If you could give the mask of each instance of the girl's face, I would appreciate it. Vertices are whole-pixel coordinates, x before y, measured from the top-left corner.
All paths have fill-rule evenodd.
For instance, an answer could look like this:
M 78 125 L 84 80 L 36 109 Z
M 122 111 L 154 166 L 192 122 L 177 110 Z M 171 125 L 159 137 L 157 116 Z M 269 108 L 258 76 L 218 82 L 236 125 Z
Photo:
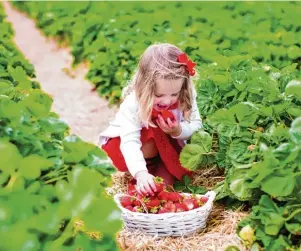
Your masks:
M 154 104 L 154 108 L 158 110 L 164 110 L 168 109 L 168 107 L 172 105 L 178 101 L 179 96 L 184 80 L 182 79 L 165 79 L 161 78 L 156 81 L 155 91 Z

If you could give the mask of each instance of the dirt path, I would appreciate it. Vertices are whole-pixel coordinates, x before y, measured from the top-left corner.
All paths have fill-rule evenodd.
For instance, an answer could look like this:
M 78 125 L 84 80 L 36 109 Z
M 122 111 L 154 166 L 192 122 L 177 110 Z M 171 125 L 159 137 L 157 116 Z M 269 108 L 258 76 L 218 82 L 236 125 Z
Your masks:
M 39 81 L 43 90 L 54 98 L 52 110 L 59 114 L 61 118 L 70 126 L 71 132 L 77 135 L 86 141 L 96 143 L 98 134 L 107 126 L 109 120 L 113 117 L 117 110 L 116 107 L 109 108 L 106 100 L 100 98 L 97 93 L 90 91 L 93 87 L 91 83 L 84 79 L 87 69 L 82 66 L 78 67 L 74 72 L 74 76 L 67 73 L 65 70 L 71 68 L 72 56 L 67 48 L 59 48 L 56 42 L 52 40 L 46 39 L 36 27 L 34 22 L 23 14 L 13 9 L 10 3 L 6 2 L 2 2 L 7 14 L 7 20 L 12 23 L 15 33 L 14 41 L 24 55 L 34 66 L 37 77 L 37 81 Z

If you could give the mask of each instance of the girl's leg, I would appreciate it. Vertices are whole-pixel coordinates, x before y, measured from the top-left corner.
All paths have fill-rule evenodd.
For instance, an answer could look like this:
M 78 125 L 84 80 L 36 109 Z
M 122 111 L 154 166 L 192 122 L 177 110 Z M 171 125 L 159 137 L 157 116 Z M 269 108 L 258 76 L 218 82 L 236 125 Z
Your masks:
M 171 185 L 173 185 L 176 180 L 174 176 L 169 173 L 164 164 L 161 160 L 156 166 L 155 170 L 154 168 L 154 173 L 151 173 L 155 176 L 158 176 L 163 178 L 166 184 Z M 143 145 L 141 149 L 145 158 L 153 158 L 157 156 L 158 156 L 159 153 L 154 140 L 152 138 L 145 143 Z
M 144 143 L 141 148 L 141 149 L 143 153 L 143 155 L 145 159 L 148 158 L 152 158 L 157 156 L 158 154 L 158 150 L 155 143 L 154 139 L 150 139 Z
M 155 171 L 153 175 L 156 176 L 162 177 L 167 185 L 172 185 L 174 184 L 176 180 L 174 176 L 169 172 L 165 166 L 165 164 L 161 161 L 158 165 L 158 166 Z

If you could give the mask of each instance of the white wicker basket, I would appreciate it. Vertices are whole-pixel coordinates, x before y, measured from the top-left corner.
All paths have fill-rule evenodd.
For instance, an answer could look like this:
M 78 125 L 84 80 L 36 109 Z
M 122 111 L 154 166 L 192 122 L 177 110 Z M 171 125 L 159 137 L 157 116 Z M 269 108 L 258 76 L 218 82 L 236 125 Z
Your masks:
M 139 230 L 151 235 L 166 236 L 182 236 L 191 234 L 196 232 L 206 227 L 206 222 L 209 215 L 212 209 L 214 200 L 216 195 L 214 191 L 210 191 L 203 195 L 195 195 L 199 198 L 204 197 L 208 197 L 208 201 L 202 206 L 198 208 L 189 211 L 173 213 L 153 214 L 134 212 L 124 208 L 120 203 L 120 198 L 126 195 L 124 194 L 116 194 L 114 197 L 115 202 L 122 211 L 122 215 L 126 228 L 132 230 Z M 188 196 L 192 194 L 183 193 L 181 194 Z

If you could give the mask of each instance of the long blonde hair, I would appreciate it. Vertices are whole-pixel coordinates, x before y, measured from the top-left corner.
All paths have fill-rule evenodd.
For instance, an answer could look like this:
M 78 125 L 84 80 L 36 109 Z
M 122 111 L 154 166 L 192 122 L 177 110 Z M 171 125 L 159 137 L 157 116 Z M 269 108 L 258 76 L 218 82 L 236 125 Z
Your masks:
M 151 114 L 153 107 L 156 80 L 161 78 L 166 79 L 178 79 L 183 78 L 183 85 L 179 95 L 179 107 L 183 114 L 184 119 L 188 120 L 191 113 L 193 96 L 193 83 L 185 64 L 177 62 L 177 56 L 183 53 L 178 47 L 167 43 L 158 43 L 148 47 L 141 56 L 135 74 L 123 93 L 126 95 L 132 91 L 135 91 L 139 106 L 138 111 L 138 115 L 141 121 L 147 125 L 155 126 L 151 120 Z

